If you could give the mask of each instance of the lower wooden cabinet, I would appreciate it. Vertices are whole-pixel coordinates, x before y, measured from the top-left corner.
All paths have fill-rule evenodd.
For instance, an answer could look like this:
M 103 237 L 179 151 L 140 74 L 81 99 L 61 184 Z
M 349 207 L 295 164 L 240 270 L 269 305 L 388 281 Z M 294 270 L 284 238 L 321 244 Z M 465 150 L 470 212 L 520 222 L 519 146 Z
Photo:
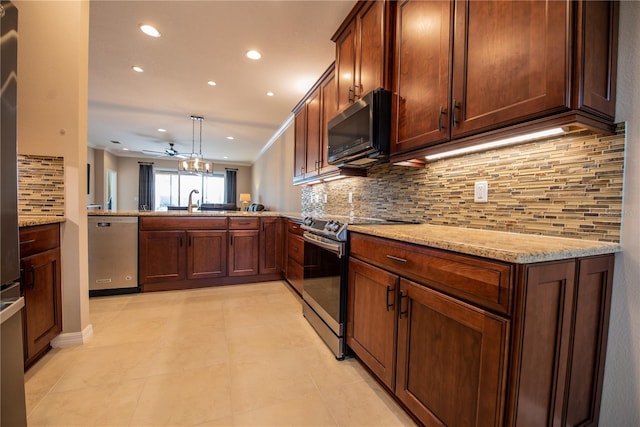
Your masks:
M 198 216 L 178 217 L 164 216 L 150 217 L 140 216 L 139 221 L 139 281 L 143 291 L 167 290 L 230 284 L 282 279 L 282 242 L 281 221 L 279 217 L 262 218 L 256 216 L 228 217 Z
M 386 385 L 390 388 L 394 387 L 395 367 L 395 349 L 397 316 L 396 311 L 396 296 L 399 279 L 396 275 L 353 258 L 351 258 L 349 264 L 349 281 L 348 294 L 347 343 L 379 378 Z
M 25 367 L 29 367 L 45 353 L 50 349 L 50 343 L 62 330 L 62 298 L 60 240 L 60 229 L 59 224 L 45 225 L 21 228 L 20 232 L 21 254 L 21 279 L 24 291 L 25 304 L 24 313 L 24 345 Z
M 501 426 L 503 417 L 507 363 L 507 349 L 509 321 L 486 311 L 451 298 L 427 287 L 405 279 L 400 279 L 398 315 L 397 359 L 395 393 L 402 402 L 427 425 L 460 426 Z
M 303 291 L 304 267 L 305 254 L 304 253 L 304 241 L 302 237 L 303 231 L 300 227 L 300 223 L 292 220 L 287 220 L 286 256 L 286 262 L 285 277 L 295 290 L 295 291 L 301 295 Z
M 598 423 L 610 305 L 614 256 L 605 255 L 530 264 L 512 264 L 478 258 L 355 233 L 351 233 L 351 250 L 349 263 L 347 344 L 360 359 L 418 420 L 427 426 L 594 426 Z M 484 295 L 470 295 L 469 289 L 485 290 Z

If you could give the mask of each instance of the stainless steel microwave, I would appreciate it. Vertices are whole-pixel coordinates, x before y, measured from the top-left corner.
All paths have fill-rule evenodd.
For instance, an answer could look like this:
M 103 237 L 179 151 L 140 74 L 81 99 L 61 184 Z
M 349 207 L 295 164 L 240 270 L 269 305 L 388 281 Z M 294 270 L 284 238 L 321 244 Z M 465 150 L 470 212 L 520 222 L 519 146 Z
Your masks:
M 367 94 L 328 122 L 328 163 L 339 166 L 366 168 L 388 158 L 390 143 L 391 93 L 383 89 L 376 89 Z

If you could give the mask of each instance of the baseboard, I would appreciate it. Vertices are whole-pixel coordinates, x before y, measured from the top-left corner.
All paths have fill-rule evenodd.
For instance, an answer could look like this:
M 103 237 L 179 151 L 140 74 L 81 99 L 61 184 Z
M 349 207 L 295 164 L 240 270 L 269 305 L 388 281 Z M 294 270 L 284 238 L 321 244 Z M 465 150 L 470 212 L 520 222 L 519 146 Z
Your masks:
M 54 338 L 51 342 L 51 346 L 54 348 L 61 348 L 81 345 L 88 341 L 92 337 L 93 333 L 93 329 L 91 323 L 80 332 L 63 333 Z

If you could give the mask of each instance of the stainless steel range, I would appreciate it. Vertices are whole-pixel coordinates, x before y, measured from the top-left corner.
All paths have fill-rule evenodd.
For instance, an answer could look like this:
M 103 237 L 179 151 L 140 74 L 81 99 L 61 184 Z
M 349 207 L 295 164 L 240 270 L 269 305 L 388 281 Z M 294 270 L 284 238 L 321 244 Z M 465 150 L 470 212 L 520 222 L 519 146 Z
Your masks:
M 348 225 L 353 224 L 390 224 L 399 222 L 367 218 L 339 217 L 320 219 L 306 216 L 301 226 L 303 230 L 305 261 L 303 288 L 303 314 L 325 342 L 334 353 L 337 359 L 341 360 L 345 357 L 346 351 L 345 330 L 346 324 L 348 265 Z

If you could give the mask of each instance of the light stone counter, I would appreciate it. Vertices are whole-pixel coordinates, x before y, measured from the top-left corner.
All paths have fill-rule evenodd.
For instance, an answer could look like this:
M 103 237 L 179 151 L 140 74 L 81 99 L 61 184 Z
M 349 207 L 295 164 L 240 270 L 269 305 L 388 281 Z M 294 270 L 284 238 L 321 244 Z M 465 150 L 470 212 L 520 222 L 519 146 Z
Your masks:
M 295 213 L 271 211 L 248 212 L 240 211 L 196 211 L 192 213 L 185 211 L 178 210 L 168 211 L 105 211 L 91 210 L 87 212 L 87 216 L 135 216 L 139 217 L 150 216 L 196 216 L 200 217 L 205 216 L 209 217 L 213 216 L 236 217 L 248 216 L 259 217 L 285 217 L 295 219 L 302 219 L 303 217 L 301 213 Z
M 61 223 L 66 221 L 66 217 L 62 216 L 36 216 L 20 215 L 18 219 L 18 223 L 19 227 L 24 227 L 40 225 L 52 224 L 57 223 Z
M 355 225 L 349 226 L 349 230 L 390 239 L 422 245 L 456 252 L 509 262 L 523 264 L 621 252 L 621 248 L 619 244 L 585 240 L 504 232 L 422 224 L 394 224 L 392 225 Z

